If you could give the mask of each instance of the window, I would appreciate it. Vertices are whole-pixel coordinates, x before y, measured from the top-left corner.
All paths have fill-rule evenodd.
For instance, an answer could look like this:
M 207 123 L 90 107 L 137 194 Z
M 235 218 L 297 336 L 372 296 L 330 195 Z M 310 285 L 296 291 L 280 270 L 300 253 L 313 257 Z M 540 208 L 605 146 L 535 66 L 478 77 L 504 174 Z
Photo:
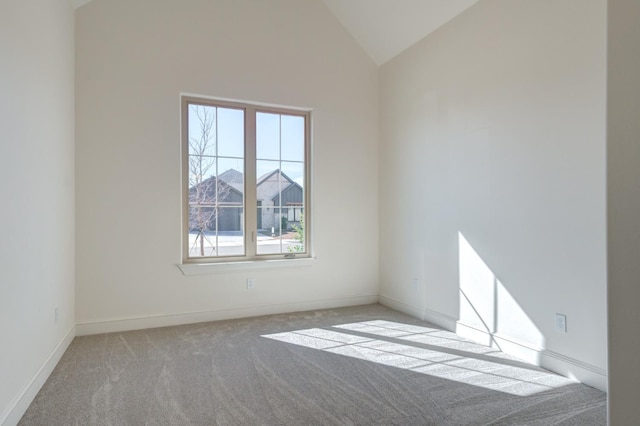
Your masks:
M 183 178 L 183 261 L 189 263 L 303 257 L 309 256 L 309 202 L 310 116 L 309 111 L 266 107 L 241 103 L 182 97 Z

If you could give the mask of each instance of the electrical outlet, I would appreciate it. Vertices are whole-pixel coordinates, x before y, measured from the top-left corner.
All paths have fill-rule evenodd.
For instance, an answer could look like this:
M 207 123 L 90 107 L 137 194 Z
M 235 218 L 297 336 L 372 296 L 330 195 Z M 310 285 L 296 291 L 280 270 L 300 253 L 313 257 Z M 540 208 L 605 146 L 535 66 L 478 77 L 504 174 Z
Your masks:
M 566 316 L 562 314 L 555 314 L 555 327 L 557 331 L 565 333 L 567 332 Z
M 56 324 L 58 323 L 59 319 L 59 308 L 57 307 L 55 307 L 54 312 L 54 319 Z
M 255 279 L 253 278 L 247 278 L 247 289 L 253 289 L 255 285 Z
M 412 282 L 412 286 L 413 290 L 418 290 L 419 283 L 419 279 L 417 278 L 413 278 Z

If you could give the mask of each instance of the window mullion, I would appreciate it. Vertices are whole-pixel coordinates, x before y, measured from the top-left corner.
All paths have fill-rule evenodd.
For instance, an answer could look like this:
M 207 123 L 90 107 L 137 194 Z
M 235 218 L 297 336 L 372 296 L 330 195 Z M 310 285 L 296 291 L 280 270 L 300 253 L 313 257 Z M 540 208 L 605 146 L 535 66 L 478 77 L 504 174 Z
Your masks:
M 245 180 L 244 184 L 245 208 L 245 239 L 246 255 L 250 258 L 256 257 L 258 236 L 257 229 L 257 193 L 256 184 L 257 180 L 256 171 L 256 110 L 252 107 L 247 107 L 245 114 Z

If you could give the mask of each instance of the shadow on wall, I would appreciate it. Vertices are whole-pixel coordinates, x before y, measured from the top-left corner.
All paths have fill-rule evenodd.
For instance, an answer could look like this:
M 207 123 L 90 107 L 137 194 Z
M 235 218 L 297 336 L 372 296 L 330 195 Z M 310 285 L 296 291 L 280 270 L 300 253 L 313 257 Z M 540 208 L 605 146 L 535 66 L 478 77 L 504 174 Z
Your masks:
M 532 363 L 540 365 L 540 356 L 545 346 L 545 339 L 543 335 L 526 313 L 463 235 L 459 231 L 458 236 L 459 266 L 459 302 L 460 310 L 456 333 L 484 345 L 491 346 Z

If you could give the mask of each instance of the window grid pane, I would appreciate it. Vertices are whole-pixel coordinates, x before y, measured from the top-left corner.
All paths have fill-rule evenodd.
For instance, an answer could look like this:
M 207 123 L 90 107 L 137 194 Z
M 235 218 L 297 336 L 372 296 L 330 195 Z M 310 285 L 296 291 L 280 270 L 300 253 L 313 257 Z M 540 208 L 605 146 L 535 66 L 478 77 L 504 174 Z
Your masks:
M 276 254 L 288 254 L 305 251 L 304 223 L 299 212 L 296 218 L 296 209 L 302 212 L 304 208 L 304 179 L 305 171 L 304 154 L 305 148 L 304 117 L 281 114 L 258 113 L 262 115 L 257 120 L 257 138 L 258 143 L 256 168 L 258 201 L 262 207 L 259 211 L 257 226 L 261 235 L 257 248 L 257 255 Z M 273 208 L 273 213 L 269 214 L 269 208 Z
M 244 110 L 196 104 L 190 104 L 188 123 L 189 211 L 188 228 L 188 258 L 198 257 L 241 256 L 245 254 L 243 217 L 244 205 L 243 183 L 244 161 Z M 221 148 L 232 157 L 219 155 Z

